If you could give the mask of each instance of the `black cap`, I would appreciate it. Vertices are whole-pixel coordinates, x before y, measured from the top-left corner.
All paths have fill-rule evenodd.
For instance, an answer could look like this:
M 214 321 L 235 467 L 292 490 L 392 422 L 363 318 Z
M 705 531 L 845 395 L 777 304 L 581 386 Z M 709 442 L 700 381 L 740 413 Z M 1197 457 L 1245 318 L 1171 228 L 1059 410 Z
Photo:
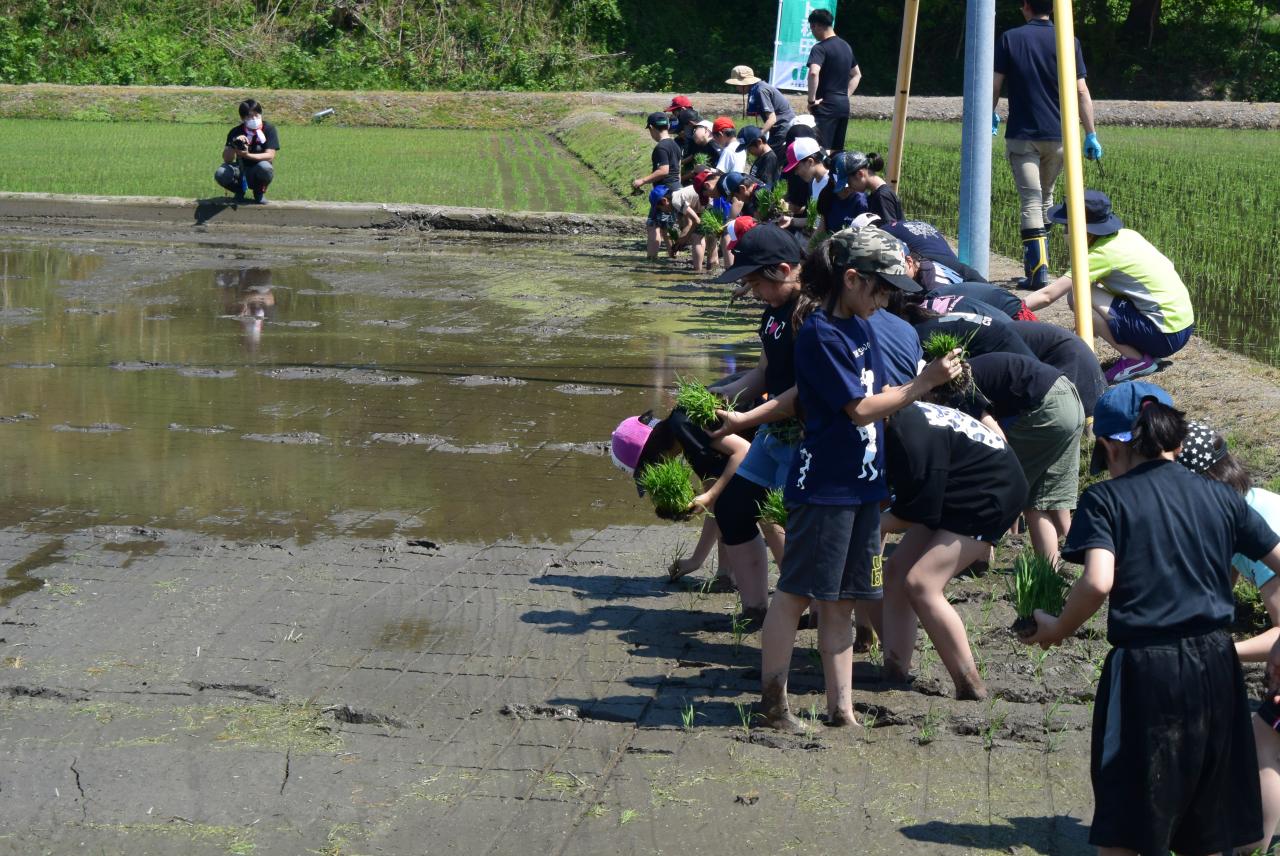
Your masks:
M 804 250 L 800 243 L 787 231 L 774 224 L 766 223 L 751 229 L 739 240 L 734 252 L 734 265 L 711 282 L 726 283 L 737 281 L 763 267 L 785 263 L 794 266 L 800 263 Z
M 669 126 L 669 118 L 667 114 L 662 112 L 655 112 L 649 114 L 647 118 L 646 127 L 653 127 L 666 130 Z

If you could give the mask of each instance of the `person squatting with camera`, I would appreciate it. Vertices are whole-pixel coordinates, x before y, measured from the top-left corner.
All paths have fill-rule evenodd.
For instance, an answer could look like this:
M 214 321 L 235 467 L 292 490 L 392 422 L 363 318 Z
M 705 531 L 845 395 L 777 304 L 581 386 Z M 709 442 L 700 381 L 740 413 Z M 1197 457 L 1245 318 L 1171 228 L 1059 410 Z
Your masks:
M 228 132 L 222 156 L 224 162 L 215 170 L 214 178 L 217 184 L 235 194 L 237 202 L 243 202 L 251 190 L 254 203 L 265 204 L 265 191 L 274 179 L 274 159 L 280 147 L 277 129 L 263 120 L 261 104 L 253 99 L 246 99 L 239 104 L 240 124 L 235 126 Z

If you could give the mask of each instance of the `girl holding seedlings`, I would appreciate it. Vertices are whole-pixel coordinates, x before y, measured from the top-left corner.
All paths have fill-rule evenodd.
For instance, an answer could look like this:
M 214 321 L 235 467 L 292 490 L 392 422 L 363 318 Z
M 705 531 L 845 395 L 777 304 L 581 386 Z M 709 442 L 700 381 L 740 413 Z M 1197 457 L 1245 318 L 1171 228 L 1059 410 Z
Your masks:
M 890 290 L 918 291 L 920 287 L 907 276 L 900 242 L 878 229 L 839 232 L 816 247 L 807 258 L 800 274 L 805 294 L 818 304 L 797 332 L 795 355 L 798 398 L 804 414 L 804 436 L 789 469 L 784 494 L 788 510 L 788 543 L 774 597 L 762 631 L 762 715 L 769 726 L 794 731 L 803 727 L 788 709 L 787 680 L 799 619 L 812 600 L 819 603 L 819 645 L 826 684 L 829 725 L 840 726 L 854 724 L 851 691 L 853 655 L 852 612 L 856 599 L 879 600 L 879 502 L 886 497 L 882 420 L 958 374 L 957 352 L 934 361 L 907 385 L 881 389 L 878 378 L 881 362 L 866 320 L 887 301 Z
M 1129 381 L 1109 389 L 1097 402 L 1094 417 L 1095 446 L 1090 472 L 1108 470 L 1112 478 L 1085 490 L 1062 553 L 1065 560 L 1085 565 L 1059 616 L 1036 611 L 1037 632 L 1023 641 L 1045 647 L 1068 640 L 1108 598 L 1107 636 L 1113 648 L 1106 658 L 1094 706 L 1091 770 L 1096 807 L 1089 840 L 1102 853 L 1222 853 L 1250 845 L 1262 838 L 1262 814 L 1253 736 L 1242 671 L 1227 628 L 1234 616 L 1231 566 L 1234 553 L 1262 562 L 1271 573 L 1280 573 L 1280 538 L 1232 487 L 1196 476 L 1174 461 L 1187 436 L 1187 423 L 1163 388 Z
M 920 401 L 894 414 L 887 420 L 885 449 L 888 483 L 894 498 L 891 506 L 880 518 L 883 532 L 906 532 L 885 565 L 883 635 L 885 674 L 890 681 L 908 681 L 919 619 L 953 680 L 957 699 L 983 699 L 988 693 L 976 667 L 962 620 L 944 595 L 945 584 L 973 562 L 985 560 L 992 544 L 1006 532 L 1026 503 L 1027 485 L 1017 458 L 1003 437 L 960 411 Z
M 803 181 L 808 182 L 809 192 L 805 198 L 806 202 L 798 205 L 793 197 L 788 199 L 797 215 L 805 212 L 808 199 L 818 199 L 830 180 L 830 174 L 823 150 L 816 139 L 801 136 L 787 146 L 787 162 L 782 171 L 786 175 L 793 174 Z
M 1085 215 L 1089 246 L 1088 259 L 1095 329 L 1121 356 L 1106 372 L 1107 381 L 1114 384 L 1153 373 L 1159 369 L 1158 360 L 1170 356 L 1183 348 L 1194 331 L 1194 312 L 1187 289 L 1170 261 L 1137 232 L 1124 227 L 1123 221 L 1112 212 L 1110 199 L 1100 191 L 1085 191 Z M 1028 296 L 1026 303 L 1034 312 L 1071 293 L 1072 278 L 1067 274 Z M 1061 204 L 1049 210 L 1047 217 L 1055 223 L 1067 224 L 1066 204 Z
M 1226 440 L 1209 426 L 1200 422 L 1191 422 L 1176 461 L 1191 471 L 1227 485 L 1243 496 L 1249 507 L 1261 515 L 1273 532 L 1280 532 L 1280 496 L 1253 486 L 1248 470 L 1231 455 Z M 1255 743 L 1262 799 L 1263 831 L 1262 840 L 1251 846 L 1248 851 L 1266 851 L 1280 821 L 1280 735 L 1275 728 L 1280 712 L 1275 703 L 1264 698 L 1262 707 L 1251 719 Z M 1232 567 L 1236 574 L 1245 577 L 1259 592 L 1273 627 L 1257 636 L 1235 643 L 1236 652 L 1242 662 L 1265 662 L 1271 649 L 1280 638 L 1280 581 L 1265 563 L 1237 554 L 1232 557 Z
M 847 152 L 847 158 L 845 167 L 849 185 L 858 193 L 865 194 L 869 212 L 876 215 L 886 222 L 905 220 L 901 202 L 891 185 L 878 175 L 884 168 L 884 160 L 877 153 Z

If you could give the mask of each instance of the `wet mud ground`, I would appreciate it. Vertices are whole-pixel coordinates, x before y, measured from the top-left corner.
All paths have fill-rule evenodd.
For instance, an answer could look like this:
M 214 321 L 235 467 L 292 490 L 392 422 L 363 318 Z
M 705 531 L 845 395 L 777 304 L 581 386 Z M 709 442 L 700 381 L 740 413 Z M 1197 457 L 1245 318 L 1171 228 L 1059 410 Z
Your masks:
M 877 650 L 857 656 L 854 691 L 863 727 L 787 738 L 752 726 L 747 707 L 758 693 L 758 638 L 731 632 L 735 597 L 699 589 L 712 567 L 671 587 L 662 569 L 697 536 L 696 524 L 659 526 L 609 463 L 602 444 L 621 415 L 662 405 L 674 373 L 711 377 L 750 363 L 754 308 L 726 309 L 723 291 L 638 261 L 633 241 L 440 238 L 409 233 L 83 231 L 67 224 L 12 228 L 1 242 L 0 467 L 7 488 L 0 537 L 0 853 L 290 854 L 810 852 L 840 847 L 867 853 L 1089 853 L 1088 727 L 1097 672 L 1107 649 L 1100 620 L 1047 656 L 1014 642 L 1001 573 L 951 584 L 994 700 L 956 703 L 935 651 L 920 648 L 913 688 L 881 685 Z M 1158 379 L 1247 438 L 1265 434 L 1277 391 L 1272 372 L 1198 344 L 1197 370 L 1178 362 Z M 794 663 L 793 700 L 800 713 L 823 709 L 815 633 L 802 631 Z M 1003 547 L 995 568 L 1007 567 L 1018 539 Z

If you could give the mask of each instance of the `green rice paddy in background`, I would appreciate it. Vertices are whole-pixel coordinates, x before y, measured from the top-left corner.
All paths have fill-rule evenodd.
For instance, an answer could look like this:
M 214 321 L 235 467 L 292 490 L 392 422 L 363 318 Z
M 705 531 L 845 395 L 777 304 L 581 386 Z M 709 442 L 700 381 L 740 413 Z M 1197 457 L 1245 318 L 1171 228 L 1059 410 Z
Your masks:
M 1109 193 L 1120 216 L 1171 258 L 1192 291 L 1199 333 L 1211 341 L 1273 364 L 1280 364 L 1280 196 L 1280 132 L 1214 129 L 1102 127 L 1099 132 L 1107 153 L 1102 168 L 1086 163 L 1086 185 Z M 284 126 L 274 198 L 443 204 L 523 210 L 556 210 L 589 213 L 644 213 L 644 197 L 628 197 L 631 178 L 648 172 L 651 144 L 638 117 L 600 117 L 568 122 L 554 132 Z M 0 145 L 10 156 L 0 161 L 0 190 L 88 194 L 211 197 L 222 193 L 212 180 L 228 126 L 27 120 L 0 120 Z M 926 220 L 955 236 L 958 217 L 960 125 L 954 123 L 916 122 L 909 124 L 901 194 L 909 217 Z M 1020 258 L 1018 203 L 999 139 L 993 141 L 993 251 Z M 847 146 L 885 153 L 889 121 L 852 121 Z M 1050 238 L 1055 270 L 1064 271 L 1067 261 L 1061 229 Z
M 625 205 L 592 173 L 545 134 L 535 131 L 500 131 L 282 126 L 277 178 L 269 196 L 285 199 L 422 203 L 523 210 L 626 213 Z M 229 125 L 208 125 L 20 120 L 0 120 L 0 149 L 8 153 L 0 162 L 0 190 L 10 191 L 207 198 L 225 195 L 213 180 Z

